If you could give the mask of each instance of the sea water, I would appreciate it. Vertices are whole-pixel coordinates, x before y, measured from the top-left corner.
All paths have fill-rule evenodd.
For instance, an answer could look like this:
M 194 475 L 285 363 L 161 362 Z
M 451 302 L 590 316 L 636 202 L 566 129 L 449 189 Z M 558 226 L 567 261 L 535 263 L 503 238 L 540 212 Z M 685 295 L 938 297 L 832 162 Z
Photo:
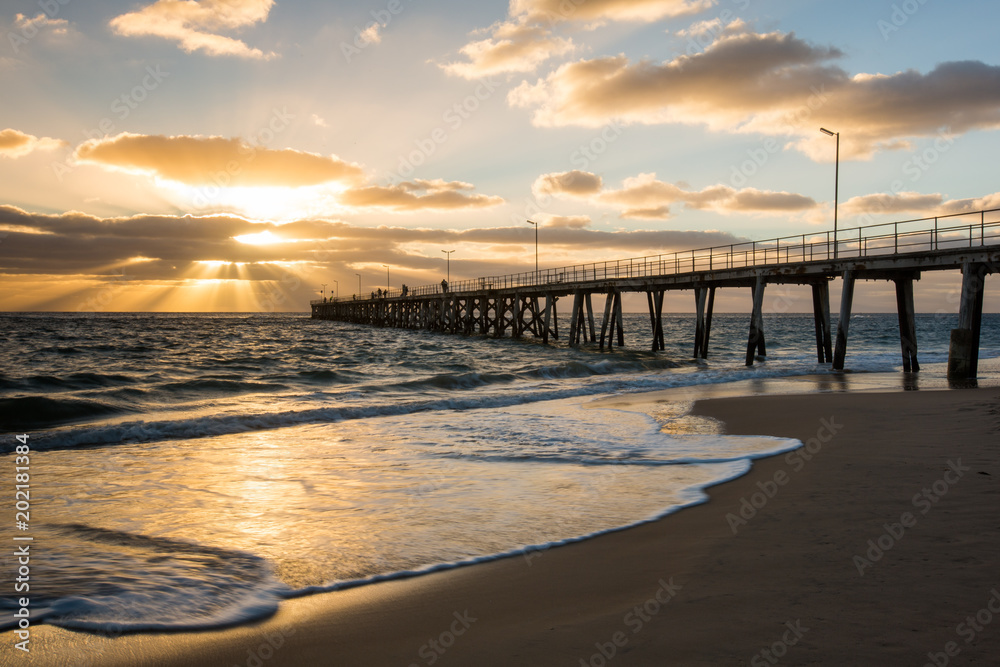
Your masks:
M 649 316 L 626 315 L 627 348 L 603 352 L 587 347 L 376 328 L 309 319 L 308 315 L 208 314 L 0 314 L 0 451 L 4 474 L 13 473 L 15 434 L 27 435 L 31 450 L 31 521 L 33 618 L 69 628 L 104 631 L 202 628 L 242 623 L 273 613 L 282 599 L 505 556 L 529 557 L 537 550 L 651 520 L 703 500 L 705 487 L 748 472 L 752 459 L 800 446 L 794 439 L 723 436 L 719 424 L 685 415 L 692 399 L 744 382 L 736 392 L 790 391 L 793 378 L 810 377 L 794 389 L 819 391 L 874 386 L 947 387 L 943 371 L 952 316 L 917 316 L 922 374 L 902 378 L 896 315 L 856 315 L 852 320 L 847 375 L 816 362 L 812 315 L 781 315 L 767 318 L 768 359 L 745 368 L 747 315 L 715 315 L 709 361 L 692 361 L 693 316 L 665 316 L 666 351 L 649 353 Z M 644 411 L 588 405 L 597 397 L 672 388 L 673 398 Z M 984 315 L 982 358 L 1000 357 L 1000 317 Z M 14 566 L 3 567 L 3 591 L 13 591 Z M 12 593 L 0 606 L 16 608 Z M 988 370 L 982 381 L 998 381 Z

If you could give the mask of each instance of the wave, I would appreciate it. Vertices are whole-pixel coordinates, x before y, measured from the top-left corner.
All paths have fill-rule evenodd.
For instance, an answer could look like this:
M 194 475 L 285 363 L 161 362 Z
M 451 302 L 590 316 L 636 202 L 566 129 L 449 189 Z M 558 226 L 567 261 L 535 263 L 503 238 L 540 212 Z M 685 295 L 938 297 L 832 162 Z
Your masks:
M 45 538 L 45 559 L 38 568 L 45 585 L 37 589 L 32 585 L 32 622 L 44 622 L 68 629 L 118 633 L 123 632 L 192 630 L 241 624 L 275 614 L 280 599 L 287 596 L 289 588 L 273 577 L 269 562 L 253 554 L 170 539 L 79 524 L 32 525 Z M 14 598 L 0 598 L 0 611 L 16 609 Z M 0 631 L 17 624 L 10 613 L 4 613 Z
M 172 382 L 159 385 L 155 388 L 164 391 L 182 393 L 196 392 L 200 393 L 209 392 L 244 393 L 280 391 L 286 391 L 291 388 L 281 383 L 265 383 L 242 380 L 209 378 Z
M 0 398 L 0 430 L 16 431 L 31 430 L 48 427 L 55 425 L 125 414 L 132 411 L 126 408 L 98 401 L 77 399 L 55 399 L 39 396 Z
M 63 377 L 48 375 L 36 375 L 20 379 L 10 378 L 0 378 L 0 390 L 17 391 L 46 391 L 63 390 L 70 391 L 84 389 L 111 387 L 139 382 L 137 378 L 119 374 L 76 373 Z
M 386 401 L 361 405 L 338 405 L 296 410 L 234 414 L 216 414 L 184 419 L 159 421 L 128 421 L 111 424 L 38 431 L 33 434 L 33 449 L 62 449 L 80 446 L 99 446 L 207 437 L 279 428 L 310 423 L 326 423 L 350 420 L 410 414 L 419 412 L 452 410 L 461 411 L 484 408 L 500 408 L 552 400 L 602 394 L 632 393 L 700 384 L 716 384 L 751 378 L 760 379 L 829 371 L 813 366 L 804 367 L 796 373 L 785 367 L 769 369 L 759 366 L 734 371 L 730 369 L 681 374 L 655 374 L 631 376 L 616 376 L 596 382 L 553 389 L 524 388 L 518 391 L 479 396 L 472 393 L 415 400 L 389 395 Z M 0 452 L 12 451 L 13 444 L 0 444 Z

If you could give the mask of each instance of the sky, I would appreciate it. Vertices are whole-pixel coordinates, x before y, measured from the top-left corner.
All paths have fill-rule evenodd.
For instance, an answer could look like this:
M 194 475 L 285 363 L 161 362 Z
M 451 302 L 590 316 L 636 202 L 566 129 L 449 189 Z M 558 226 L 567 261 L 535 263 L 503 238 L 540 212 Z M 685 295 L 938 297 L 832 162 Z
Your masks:
M 824 231 L 833 225 L 836 140 L 818 129 L 839 131 L 839 228 L 1000 208 L 1000 53 L 996 49 L 997 3 L 933 0 L 518 0 L 470 3 L 447 0 L 371 0 L 347 3 L 316 0 L 7 0 L 0 13 L 0 311 L 304 311 L 319 296 L 419 285 L 534 269 L 536 220 L 542 269 Z M 920 312 L 957 312 L 959 275 L 925 273 L 916 293 Z M 859 285 L 855 311 L 893 311 L 891 283 Z M 749 310 L 748 290 L 724 290 L 715 306 L 722 312 Z M 791 288 L 784 300 L 791 311 L 809 310 L 809 293 Z M 691 294 L 671 294 L 666 310 L 691 311 Z M 987 283 L 987 310 L 1000 310 L 994 276 Z

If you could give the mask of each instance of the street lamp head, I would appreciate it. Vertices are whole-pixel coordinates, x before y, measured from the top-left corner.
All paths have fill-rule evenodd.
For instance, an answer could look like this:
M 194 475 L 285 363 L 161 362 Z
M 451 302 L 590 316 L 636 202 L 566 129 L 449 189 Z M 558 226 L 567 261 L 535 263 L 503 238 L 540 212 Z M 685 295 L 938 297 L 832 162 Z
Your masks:
M 539 223 L 530 220 L 526 220 L 527 224 L 531 224 L 537 227 Z
M 829 136 L 834 136 L 839 133 L 836 133 L 825 128 L 820 128 L 820 131 Z

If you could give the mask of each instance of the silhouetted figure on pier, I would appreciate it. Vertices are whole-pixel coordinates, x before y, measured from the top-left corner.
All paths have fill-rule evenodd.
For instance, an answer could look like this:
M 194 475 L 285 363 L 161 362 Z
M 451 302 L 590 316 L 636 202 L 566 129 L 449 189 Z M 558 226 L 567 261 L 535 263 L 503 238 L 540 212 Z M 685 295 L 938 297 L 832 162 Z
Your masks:
M 448 284 L 447 280 L 443 279 L 441 282 L 442 292 L 447 293 L 448 291 Z

